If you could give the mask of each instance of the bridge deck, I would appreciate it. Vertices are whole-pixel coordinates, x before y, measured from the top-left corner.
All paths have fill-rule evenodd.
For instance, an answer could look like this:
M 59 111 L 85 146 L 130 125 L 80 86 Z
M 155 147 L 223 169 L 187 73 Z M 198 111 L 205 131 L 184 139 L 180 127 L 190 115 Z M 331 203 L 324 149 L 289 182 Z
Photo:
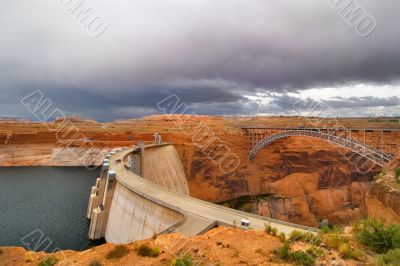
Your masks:
M 326 129 L 334 130 L 338 130 L 345 131 L 343 130 L 352 131 L 365 131 L 363 130 L 370 131 L 388 131 L 399 132 L 400 128 L 355 128 L 335 127 L 280 127 L 260 126 L 242 126 L 239 128 L 246 129 L 261 129 L 282 130 L 328 130 Z
M 314 228 L 294 224 L 256 215 L 231 209 L 170 191 L 143 178 L 126 169 L 123 163 L 124 159 L 133 149 L 119 151 L 110 157 L 110 168 L 117 173 L 116 177 L 119 182 L 126 187 L 136 193 L 156 203 L 180 212 L 185 216 L 184 220 L 179 223 L 168 231 L 177 231 L 187 235 L 195 235 L 200 234 L 217 224 L 220 225 L 228 225 L 232 226 L 235 222 L 239 227 L 241 219 L 246 218 L 250 220 L 250 228 L 258 230 L 263 230 L 265 225 L 269 223 L 272 226 L 277 228 L 279 232 L 283 232 L 287 234 L 296 229 L 306 231 L 314 232 L 318 231 Z

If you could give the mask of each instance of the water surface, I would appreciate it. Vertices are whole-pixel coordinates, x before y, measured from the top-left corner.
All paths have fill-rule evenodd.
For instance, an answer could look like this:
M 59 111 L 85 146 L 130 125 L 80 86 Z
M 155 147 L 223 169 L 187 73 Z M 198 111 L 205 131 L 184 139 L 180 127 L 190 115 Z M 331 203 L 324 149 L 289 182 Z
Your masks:
M 88 240 L 88 222 L 85 218 L 89 192 L 99 174 L 98 170 L 90 171 L 83 167 L 0 167 L 0 246 L 26 246 L 31 244 L 31 249 L 51 251 L 57 248 L 62 249 L 83 250 L 96 244 Z

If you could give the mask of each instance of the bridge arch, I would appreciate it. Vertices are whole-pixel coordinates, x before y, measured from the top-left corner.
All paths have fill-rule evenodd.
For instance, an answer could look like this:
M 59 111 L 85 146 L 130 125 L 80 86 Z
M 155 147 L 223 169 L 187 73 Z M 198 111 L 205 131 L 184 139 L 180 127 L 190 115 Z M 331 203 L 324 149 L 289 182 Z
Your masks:
M 371 161 L 380 166 L 382 166 L 386 163 L 392 160 L 392 156 L 381 151 L 371 146 L 365 145 L 354 140 L 344 137 L 318 131 L 312 130 L 288 130 L 282 132 L 276 133 L 268 136 L 264 138 L 253 146 L 249 151 L 248 156 L 250 160 L 254 160 L 255 156 L 264 148 L 272 143 L 282 139 L 299 136 L 308 137 L 324 140 L 335 145 L 348 149 Z

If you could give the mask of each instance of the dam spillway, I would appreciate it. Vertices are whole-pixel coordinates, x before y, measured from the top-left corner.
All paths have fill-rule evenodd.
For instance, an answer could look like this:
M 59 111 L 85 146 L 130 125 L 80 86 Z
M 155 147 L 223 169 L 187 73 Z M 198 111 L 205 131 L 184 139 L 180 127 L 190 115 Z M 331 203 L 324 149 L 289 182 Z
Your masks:
M 315 228 L 307 227 L 239 211 L 227 208 L 211 203 L 190 197 L 186 178 L 181 163 L 174 146 L 168 143 L 145 145 L 142 143 L 129 149 L 121 149 L 112 151 L 106 158 L 104 162 L 101 176 L 96 180 L 96 186 L 92 187 L 87 216 L 90 220 L 89 239 L 96 239 L 105 238 L 107 242 L 120 243 L 129 243 L 133 241 L 148 238 L 155 234 L 178 232 L 188 236 L 201 234 L 218 225 L 227 226 L 239 226 L 242 219 L 250 220 L 250 229 L 263 230 L 266 224 L 276 227 L 278 231 L 287 234 L 294 230 L 302 230 L 316 232 Z

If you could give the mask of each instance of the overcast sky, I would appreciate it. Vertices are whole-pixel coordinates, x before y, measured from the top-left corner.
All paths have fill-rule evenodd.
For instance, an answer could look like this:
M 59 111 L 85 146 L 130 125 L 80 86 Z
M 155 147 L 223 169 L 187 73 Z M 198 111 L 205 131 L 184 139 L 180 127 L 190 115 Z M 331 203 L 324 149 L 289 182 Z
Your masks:
M 0 9 L 0 117 L 34 117 L 19 101 L 34 90 L 41 90 L 53 103 L 54 108 L 60 108 L 66 115 L 78 115 L 99 120 L 111 120 L 121 118 L 131 118 L 160 113 L 157 103 L 175 92 L 190 107 L 190 111 L 199 114 L 244 115 L 285 115 L 308 114 L 308 109 L 300 108 L 299 102 L 316 101 L 330 116 L 365 116 L 400 115 L 400 18 L 398 14 L 400 4 L 399 0 L 357 0 L 368 16 L 376 20 L 376 29 L 367 36 L 361 36 L 330 3 L 344 0 L 157 0 L 86 0 L 74 11 L 72 7 L 79 0 L 3 0 Z M 98 30 L 85 29 L 85 22 L 77 18 L 77 9 L 91 6 L 91 14 L 96 14 Z

